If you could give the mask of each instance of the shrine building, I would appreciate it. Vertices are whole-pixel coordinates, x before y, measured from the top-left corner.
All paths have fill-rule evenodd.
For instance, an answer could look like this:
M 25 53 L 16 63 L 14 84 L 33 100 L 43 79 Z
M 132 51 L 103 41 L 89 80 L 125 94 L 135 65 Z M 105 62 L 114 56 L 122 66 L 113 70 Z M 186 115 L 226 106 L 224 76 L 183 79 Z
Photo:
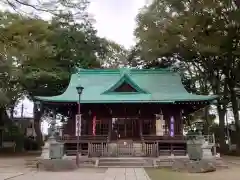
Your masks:
M 76 154 L 77 143 L 79 143 L 81 148 L 79 153 L 90 157 L 113 156 L 117 157 L 122 156 L 157 156 L 174 154 L 175 155 L 181 155 L 186 154 L 186 139 L 183 134 L 184 118 L 190 114 L 212 103 L 218 97 L 214 95 L 198 95 L 187 92 L 183 85 L 179 74 L 169 69 L 80 69 L 78 72 L 72 75 L 68 86 L 63 94 L 57 96 L 47 97 L 36 97 L 36 100 L 40 101 L 42 105 L 56 110 L 68 118 L 63 127 L 63 131 L 60 141 L 64 142 L 67 155 L 71 155 Z M 76 115 L 79 110 L 79 95 L 76 89 L 80 84 L 84 88 L 80 98 L 81 128 L 77 132 L 76 121 Z M 79 141 L 77 138 L 77 133 L 79 133 Z

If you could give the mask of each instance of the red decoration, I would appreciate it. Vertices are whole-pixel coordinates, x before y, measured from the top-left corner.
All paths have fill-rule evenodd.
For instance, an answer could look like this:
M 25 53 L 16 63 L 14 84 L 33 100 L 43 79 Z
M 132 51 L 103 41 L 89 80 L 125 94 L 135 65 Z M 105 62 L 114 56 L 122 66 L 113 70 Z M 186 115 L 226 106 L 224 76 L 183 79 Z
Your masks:
M 96 135 L 96 116 L 94 114 L 93 120 L 92 133 L 95 137 Z

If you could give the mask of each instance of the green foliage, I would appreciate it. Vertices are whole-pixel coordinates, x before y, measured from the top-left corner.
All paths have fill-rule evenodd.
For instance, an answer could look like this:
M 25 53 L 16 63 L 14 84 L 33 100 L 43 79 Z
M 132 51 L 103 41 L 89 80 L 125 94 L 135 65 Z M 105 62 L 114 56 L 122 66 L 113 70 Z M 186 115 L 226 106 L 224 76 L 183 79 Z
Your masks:
M 164 57 L 177 62 L 171 63 L 181 72 L 189 91 L 193 90 L 197 93 L 206 94 L 214 93 L 219 95 L 218 104 L 217 108 L 219 113 L 220 129 L 224 131 L 224 116 L 228 105 L 232 104 L 237 131 L 240 132 L 238 110 L 235 87 L 237 87 L 239 79 L 240 58 L 239 54 L 240 50 L 240 11 L 232 1 L 221 0 L 217 1 L 213 0 L 184 0 L 180 1 L 168 0 L 153 0 L 149 6 L 144 7 L 137 17 L 137 27 L 135 31 L 135 35 L 138 40 L 138 48 L 141 56 L 146 57 L 146 61 L 156 61 Z M 224 142 L 224 134 L 223 132 L 220 136 L 222 146 Z M 239 145 L 240 148 L 240 140 Z
M 15 150 L 18 151 L 22 151 L 23 149 L 23 145 L 24 145 L 23 143 L 24 135 L 21 131 L 21 129 L 17 126 L 13 124 L 7 124 L 9 125 L 5 126 L 5 130 L 3 132 L 3 141 L 14 142 L 16 143 L 16 147 Z
M 235 80 L 238 76 L 239 64 L 239 57 L 238 52 L 240 47 L 238 42 L 240 38 L 239 33 L 239 23 L 240 11 L 229 1 L 222 0 L 218 1 L 209 0 L 197 1 L 192 0 L 188 1 L 183 1 L 155 0 L 149 5 L 142 9 L 137 18 L 138 25 L 134 33 L 138 39 L 138 48 L 141 49 L 141 56 L 146 57 L 146 61 L 153 61 L 163 57 L 167 57 L 171 60 L 178 62 L 177 66 L 184 75 L 184 79 L 194 82 L 191 86 L 200 93 L 205 94 L 213 93 L 218 94 L 222 97 L 219 102 L 225 106 L 229 103 L 230 99 L 227 99 L 229 93 L 227 88 L 223 88 L 225 82 L 230 89 L 237 85 Z
M 158 1 L 154 0 L 152 4 L 144 8 L 139 14 L 137 18 L 138 25 L 135 31 L 135 34 L 138 39 L 138 45 L 141 47 L 142 53 L 149 60 L 155 60 L 163 56 L 171 54 L 181 56 L 177 59 L 191 64 L 191 66 L 197 66 L 201 68 L 213 71 L 216 69 L 222 68 L 223 63 L 225 59 L 226 52 L 229 52 L 229 48 L 234 46 L 233 52 L 238 52 L 239 47 L 235 46 L 236 44 L 230 44 L 230 42 L 234 42 L 232 38 L 238 38 L 239 34 L 239 11 L 234 8 L 232 4 L 227 3 L 227 1 L 215 1 L 211 0 L 197 1 L 172 1 L 162 0 Z M 212 57 L 217 55 L 217 57 Z
M 68 84 L 71 73 L 78 67 L 88 68 L 89 67 L 100 67 L 100 63 L 98 61 L 98 56 L 103 56 L 104 54 L 100 39 L 96 36 L 96 32 L 87 21 L 78 24 L 70 20 L 73 18 L 64 14 L 60 14 L 51 21 L 49 22 L 40 19 L 21 16 L 7 12 L 0 12 L 0 19 L 0 90 L 0 121 L 7 122 L 6 109 L 13 107 L 22 95 L 26 95 L 31 98 L 38 95 L 48 96 L 57 95 L 63 92 Z M 41 137 L 40 130 L 35 130 L 39 137 Z
M 79 24 L 74 22 L 72 16 L 63 14 L 56 17 L 49 23 L 40 19 L 24 17 L 6 12 L 0 14 L 2 22 L 0 20 L 1 41 L 0 46 L 3 50 L 1 56 L 2 62 L 0 67 L 1 73 L 1 83 L 3 84 L 0 95 L 2 102 L 9 104 L 12 99 L 17 100 L 23 94 L 31 95 L 30 97 L 38 95 L 48 96 L 57 95 L 64 91 L 68 84 L 71 73 L 77 68 L 100 68 L 101 65 L 118 66 L 122 62 L 126 59 L 127 51 L 123 47 L 111 41 L 97 37 L 96 33 L 91 24 L 83 22 Z
M 24 93 L 31 96 L 38 95 L 56 95 L 61 93 L 67 85 L 71 74 L 75 69 L 77 67 L 87 68 L 100 67 L 96 54 L 103 57 L 104 53 L 100 39 L 97 37 L 95 32 L 90 25 L 80 24 L 74 24 L 65 19 L 55 18 L 49 23 L 43 20 L 24 17 L 9 13 L 1 13 L 0 15 L 2 18 L 0 32 L 1 30 L 1 42 L 2 52 L 1 56 L 2 62 L 0 67 L 1 71 L 1 80 L 2 86 L 0 96 L 2 100 L 1 102 L 10 103 L 11 100 L 16 100 Z
M 105 49 L 105 56 L 99 58 L 101 63 L 102 67 L 107 68 L 114 68 L 125 67 L 129 65 L 127 60 L 129 53 L 127 49 L 126 49 L 122 46 L 113 41 L 112 41 L 105 39 L 101 39 L 102 45 Z
M 37 96 L 51 96 L 58 95 L 64 92 L 69 83 L 70 75 L 78 68 L 99 68 L 104 64 L 109 64 L 111 58 L 116 58 L 111 64 L 118 63 L 119 58 L 123 61 L 125 56 L 126 50 L 116 43 L 98 37 L 95 30 L 87 17 L 83 16 L 77 24 L 75 14 L 60 12 L 54 15 L 51 21 L 45 21 L 36 17 L 22 16 L 7 12 L 0 12 L 0 100 L 0 121 L 7 122 L 6 110 L 14 106 L 21 96 L 26 95 L 30 98 Z M 35 117 L 35 122 L 40 121 L 39 115 Z M 40 138 L 40 129 L 35 131 Z M 70 5 L 70 3 L 65 2 L 66 7 Z M 84 8 L 80 11 L 84 15 Z M 64 3 L 62 0 L 58 2 Z M 80 3 L 86 3 L 86 1 L 82 2 Z

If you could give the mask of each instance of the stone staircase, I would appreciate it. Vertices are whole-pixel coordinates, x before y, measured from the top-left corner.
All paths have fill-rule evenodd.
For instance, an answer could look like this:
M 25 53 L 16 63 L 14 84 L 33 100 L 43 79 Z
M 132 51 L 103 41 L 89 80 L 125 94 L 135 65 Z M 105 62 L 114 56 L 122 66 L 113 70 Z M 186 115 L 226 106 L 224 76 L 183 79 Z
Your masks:
M 36 158 L 32 158 L 34 159 L 26 159 L 24 164 L 26 168 L 35 169 L 39 166 L 38 165 L 39 160 Z
M 220 158 L 216 158 L 214 162 L 215 162 L 216 167 L 219 169 L 224 169 L 229 167 L 227 162 L 224 161 L 223 158 L 219 157 Z
M 150 158 L 130 158 L 125 157 L 127 158 L 101 158 L 96 161 L 96 167 L 153 167 L 153 160 Z

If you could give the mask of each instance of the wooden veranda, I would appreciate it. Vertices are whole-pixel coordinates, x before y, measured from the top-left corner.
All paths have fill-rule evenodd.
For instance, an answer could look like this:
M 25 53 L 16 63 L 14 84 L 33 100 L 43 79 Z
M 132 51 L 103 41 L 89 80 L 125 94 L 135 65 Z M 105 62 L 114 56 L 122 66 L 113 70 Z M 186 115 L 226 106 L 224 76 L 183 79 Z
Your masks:
M 76 146 L 78 142 L 80 146 L 79 154 L 84 155 L 91 157 L 126 157 L 124 156 L 131 157 L 148 157 L 169 156 L 173 155 L 176 156 L 185 156 L 187 153 L 187 140 L 185 136 L 173 136 L 175 137 L 167 136 L 144 136 L 142 140 L 136 141 L 124 139 L 119 140 L 110 142 L 107 136 L 80 136 L 79 142 L 75 136 L 70 137 L 63 137 L 58 140 L 65 144 L 66 152 L 67 155 L 74 155 L 77 153 Z M 210 135 L 204 136 L 206 142 L 210 143 L 214 145 L 215 143 L 214 136 Z

